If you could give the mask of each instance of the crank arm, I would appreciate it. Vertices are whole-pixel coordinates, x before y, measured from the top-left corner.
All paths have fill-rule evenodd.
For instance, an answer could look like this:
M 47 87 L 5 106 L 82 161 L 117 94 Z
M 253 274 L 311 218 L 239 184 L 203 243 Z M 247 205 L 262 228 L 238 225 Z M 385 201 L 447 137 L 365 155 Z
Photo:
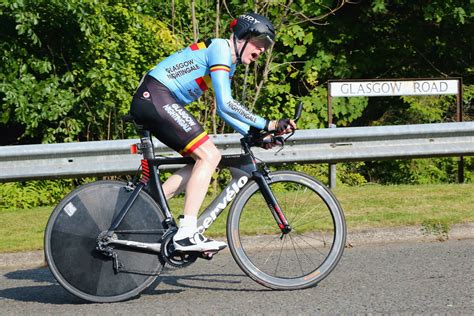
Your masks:
M 112 239 L 108 244 L 114 244 L 138 249 L 147 250 L 153 252 L 160 253 L 161 251 L 161 243 L 146 243 L 133 241 L 125 240 Z

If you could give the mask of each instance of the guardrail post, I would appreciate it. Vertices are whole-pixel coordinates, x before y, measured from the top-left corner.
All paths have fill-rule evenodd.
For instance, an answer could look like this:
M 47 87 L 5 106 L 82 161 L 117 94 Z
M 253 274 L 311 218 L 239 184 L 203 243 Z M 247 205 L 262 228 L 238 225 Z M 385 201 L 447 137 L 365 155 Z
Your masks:
M 458 90 L 458 94 L 456 96 L 456 105 L 457 111 L 456 115 L 458 123 L 463 121 L 462 102 L 463 104 L 462 78 L 461 77 L 459 80 Z M 458 178 L 457 176 L 458 183 L 464 183 L 464 161 L 463 156 L 459 156 L 458 161 Z
M 329 182 L 329 187 L 330 189 L 334 189 L 336 186 L 336 164 L 334 163 L 330 163 L 329 166 L 329 172 L 328 176 Z M 336 126 L 335 124 L 331 124 L 330 123 L 329 128 L 336 128 Z
M 458 183 L 464 183 L 464 161 L 463 156 L 459 156 L 461 157 L 458 157 Z

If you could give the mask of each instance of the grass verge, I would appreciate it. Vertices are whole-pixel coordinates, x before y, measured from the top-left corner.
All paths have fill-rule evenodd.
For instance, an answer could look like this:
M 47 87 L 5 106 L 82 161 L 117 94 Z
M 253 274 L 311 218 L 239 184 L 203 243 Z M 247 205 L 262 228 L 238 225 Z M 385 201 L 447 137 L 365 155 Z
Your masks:
M 421 229 L 428 232 L 441 229 L 447 230 L 452 224 L 474 222 L 474 184 L 445 184 L 443 185 L 421 185 L 417 186 L 407 185 L 392 186 L 368 185 L 357 187 L 339 187 L 334 191 L 344 210 L 349 230 L 385 227 L 408 226 L 417 226 Z M 34 250 L 39 250 L 43 248 L 43 234 L 48 218 L 54 207 L 53 206 L 22 210 L 17 209 L 7 210 L 0 210 L 0 252 L 12 252 Z M 209 231 L 208 235 L 212 236 L 225 235 L 225 229 L 226 213 L 218 218 Z M 183 199 L 178 198 L 171 201 L 171 208 L 178 211 L 182 209 Z

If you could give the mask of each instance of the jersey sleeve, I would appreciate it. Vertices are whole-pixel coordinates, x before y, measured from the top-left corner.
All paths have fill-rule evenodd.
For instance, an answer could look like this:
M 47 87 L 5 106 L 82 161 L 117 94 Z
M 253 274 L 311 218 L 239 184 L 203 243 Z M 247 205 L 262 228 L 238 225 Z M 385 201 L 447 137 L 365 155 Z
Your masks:
M 225 40 L 215 40 L 209 48 L 209 58 L 210 74 L 216 98 L 217 108 L 217 114 L 241 134 L 247 134 L 250 126 L 260 129 L 264 129 L 267 124 L 267 120 L 253 113 L 242 104 L 233 99 L 231 92 L 230 78 L 231 64 L 231 57 L 229 47 Z
M 236 119 L 229 115 L 224 112 L 220 111 L 217 107 L 217 112 L 220 117 L 237 132 L 243 135 L 247 134 L 251 126 L 241 121 Z

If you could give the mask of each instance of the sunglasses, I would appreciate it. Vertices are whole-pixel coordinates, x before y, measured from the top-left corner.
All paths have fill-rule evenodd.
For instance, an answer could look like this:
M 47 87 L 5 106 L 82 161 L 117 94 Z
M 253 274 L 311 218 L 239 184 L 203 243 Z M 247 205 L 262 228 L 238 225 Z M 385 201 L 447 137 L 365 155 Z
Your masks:
M 274 42 L 269 36 L 265 34 L 263 34 L 250 38 L 250 41 L 259 47 L 263 47 L 265 50 L 265 51 L 269 49 L 274 43 Z

